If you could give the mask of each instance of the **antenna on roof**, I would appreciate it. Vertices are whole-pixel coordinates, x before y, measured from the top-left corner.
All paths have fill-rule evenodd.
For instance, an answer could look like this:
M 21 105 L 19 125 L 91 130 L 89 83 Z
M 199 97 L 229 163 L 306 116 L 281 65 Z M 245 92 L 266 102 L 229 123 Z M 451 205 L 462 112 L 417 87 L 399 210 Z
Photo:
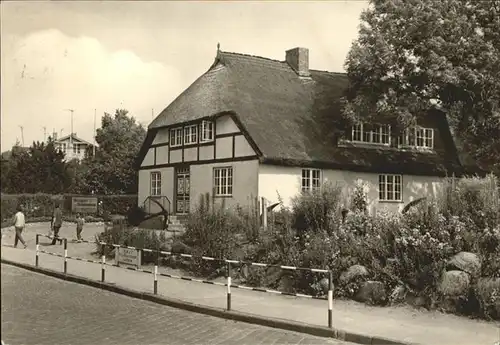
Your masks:
M 217 50 L 219 53 L 220 49 L 220 43 L 218 43 L 217 46 Z

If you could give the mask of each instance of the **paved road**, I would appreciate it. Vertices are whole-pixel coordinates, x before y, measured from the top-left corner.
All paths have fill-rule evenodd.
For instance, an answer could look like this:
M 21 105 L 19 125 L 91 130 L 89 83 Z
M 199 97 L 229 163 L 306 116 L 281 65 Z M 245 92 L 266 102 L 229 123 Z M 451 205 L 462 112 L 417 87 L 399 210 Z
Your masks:
M 347 343 L 332 339 L 313 337 L 308 335 L 226 320 L 176 309 L 65 281 L 2 264 L 1 269 L 1 332 L 2 340 L 8 345 L 31 344 L 62 344 L 66 345 L 79 344 L 119 344 L 123 345 L 172 344 L 322 344 L 350 345 Z

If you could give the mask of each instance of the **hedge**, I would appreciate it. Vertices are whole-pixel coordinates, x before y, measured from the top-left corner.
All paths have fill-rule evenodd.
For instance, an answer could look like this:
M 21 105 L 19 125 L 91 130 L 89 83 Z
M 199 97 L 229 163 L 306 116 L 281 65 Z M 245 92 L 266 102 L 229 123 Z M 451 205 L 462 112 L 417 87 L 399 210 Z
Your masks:
M 110 214 L 117 214 L 126 215 L 130 208 L 137 206 L 137 195 L 78 195 L 70 194 L 56 195 L 39 193 L 37 194 L 1 194 L 1 213 L 2 221 L 9 219 L 15 214 L 17 205 L 23 204 L 25 208 L 25 214 L 28 219 L 40 217 L 49 217 L 52 215 L 55 203 L 60 203 L 64 216 L 71 216 L 72 212 L 71 207 L 72 197 L 98 197 L 98 202 L 102 202 L 102 206 L 98 206 L 98 213 L 93 216 L 101 216 L 105 213 Z

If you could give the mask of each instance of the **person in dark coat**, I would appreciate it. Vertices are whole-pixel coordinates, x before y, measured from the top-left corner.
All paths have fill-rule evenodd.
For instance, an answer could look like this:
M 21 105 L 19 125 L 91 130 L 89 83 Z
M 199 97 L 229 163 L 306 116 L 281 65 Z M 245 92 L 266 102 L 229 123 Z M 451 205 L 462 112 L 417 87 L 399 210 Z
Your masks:
M 53 230 L 53 239 L 51 245 L 55 245 L 58 240 L 62 245 L 62 241 L 63 240 L 59 239 L 59 232 L 62 225 L 63 220 L 62 219 L 62 212 L 58 203 L 55 206 L 54 212 L 52 217 L 51 226 Z

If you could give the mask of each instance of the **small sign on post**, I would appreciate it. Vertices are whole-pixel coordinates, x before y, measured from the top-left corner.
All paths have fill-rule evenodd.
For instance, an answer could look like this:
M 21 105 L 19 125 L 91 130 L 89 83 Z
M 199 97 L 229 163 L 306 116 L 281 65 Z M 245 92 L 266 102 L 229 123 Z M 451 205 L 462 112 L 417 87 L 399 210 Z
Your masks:
M 72 197 L 72 212 L 75 213 L 97 213 L 98 198 L 96 197 Z
M 136 249 L 118 247 L 116 253 L 115 258 L 117 266 L 123 265 L 134 266 L 139 269 L 141 266 L 141 251 Z

